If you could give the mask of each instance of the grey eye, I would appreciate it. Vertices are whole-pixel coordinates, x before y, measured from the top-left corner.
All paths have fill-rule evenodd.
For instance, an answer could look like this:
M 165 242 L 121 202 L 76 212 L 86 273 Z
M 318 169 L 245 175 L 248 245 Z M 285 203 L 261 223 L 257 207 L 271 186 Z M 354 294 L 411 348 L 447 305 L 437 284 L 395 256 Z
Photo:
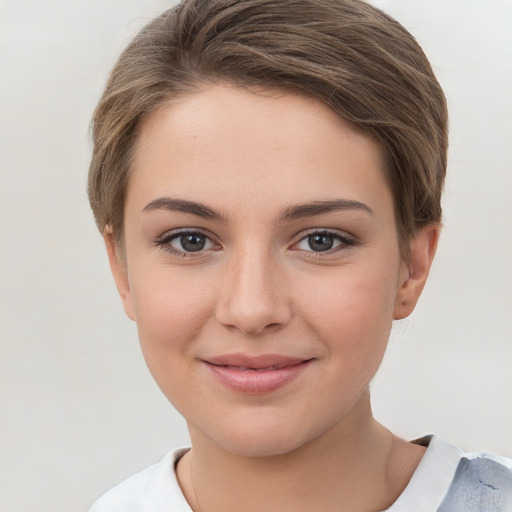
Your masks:
M 335 241 L 334 235 L 322 233 L 318 233 L 309 236 L 306 238 L 308 245 L 310 249 L 316 252 L 321 252 L 329 250 L 333 248 Z
M 355 244 L 354 240 L 337 232 L 323 231 L 316 231 L 318 232 L 313 232 L 303 238 L 297 243 L 296 248 L 302 251 L 318 253 L 327 252 L 336 252 L 342 249 L 347 248 Z
M 199 232 L 193 232 L 191 233 L 185 233 L 175 237 L 170 243 L 173 248 L 179 251 L 192 252 L 198 252 L 204 250 L 205 248 L 208 249 L 213 245 L 211 241 L 203 234 Z

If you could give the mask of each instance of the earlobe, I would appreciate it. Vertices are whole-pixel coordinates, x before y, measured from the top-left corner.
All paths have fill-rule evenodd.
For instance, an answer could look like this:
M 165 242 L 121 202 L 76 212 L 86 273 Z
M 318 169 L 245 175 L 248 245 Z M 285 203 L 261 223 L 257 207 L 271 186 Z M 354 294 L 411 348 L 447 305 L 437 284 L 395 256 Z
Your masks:
M 395 305 L 393 319 L 399 320 L 407 317 L 412 313 L 421 294 L 427 279 L 437 247 L 440 231 L 440 226 L 432 224 L 424 227 L 420 229 L 410 243 L 411 251 L 411 260 L 409 265 L 404 264 L 404 276 L 399 284 Z
M 131 320 L 135 321 L 135 317 L 127 271 L 125 263 L 120 255 L 114 239 L 113 233 L 109 227 L 107 227 L 103 235 L 108 255 L 111 271 L 126 314 Z

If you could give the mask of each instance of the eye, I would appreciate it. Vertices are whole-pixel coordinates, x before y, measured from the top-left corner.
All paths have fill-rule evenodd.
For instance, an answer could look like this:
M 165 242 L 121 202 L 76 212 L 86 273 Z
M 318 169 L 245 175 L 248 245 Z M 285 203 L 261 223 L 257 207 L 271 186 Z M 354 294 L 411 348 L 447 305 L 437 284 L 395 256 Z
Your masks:
M 208 251 L 217 249 L 218 245 L 211 240 L 206 234 L 200 231 L 181 231 L 177 232 L 166 234 L 155 242 L 155 245 L 162 247 L 163 250 L 172 254 L 183 256 L 183 257 L 190 256 L 194 253 L 199 253 L 203 251 Z
M 316 231 L 309 234 L 301 239 L 296 245 L 297 249 L 304 251 L 311 251 L 316 253 L 329 252 L 335 252 L 344 248 L 346 248 L 355 244 L 355 240 L 336 232 L 326 231 Z

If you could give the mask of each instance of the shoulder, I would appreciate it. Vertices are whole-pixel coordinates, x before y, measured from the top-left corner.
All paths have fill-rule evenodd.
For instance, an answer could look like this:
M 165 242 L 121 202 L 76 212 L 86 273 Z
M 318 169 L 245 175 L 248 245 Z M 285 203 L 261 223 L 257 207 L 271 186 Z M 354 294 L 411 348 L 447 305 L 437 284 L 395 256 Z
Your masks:
M 481 452 L 472 454 L 464 454 L 459 463 L 449 490 L 438 512 L 462 511 L 467 512 L 499 512 L 512 509 L 512 460 L 490 453 Z
M 387 512 L 499 512 L 512 511 L 512 460 L 489 453 L 466 453 L 457 446 L 443 440 L 436 436 L 430 435 L 412 442 L 426 447 L 426 451 L 407 487 Z
M 134 475 L 116 486 L 99 498 L 89 512 L 161 512 L 168 511 L 171 505 L 173 512 L 191 512 L 189 507 L 181 492 L 175 473 L 175 464 L 189 448 L 181 448 L 171 452 L 159 462 Z

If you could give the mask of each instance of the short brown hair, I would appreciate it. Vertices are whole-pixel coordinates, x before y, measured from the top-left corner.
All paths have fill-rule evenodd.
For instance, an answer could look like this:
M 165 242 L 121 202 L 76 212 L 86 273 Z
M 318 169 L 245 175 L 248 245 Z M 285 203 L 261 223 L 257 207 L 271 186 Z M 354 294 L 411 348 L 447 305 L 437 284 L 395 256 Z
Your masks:
M 129 179 L 132 151 L 143 121 L 158 108 L 175 98 L 192 93 L 204 84 L 229 82 L 237 86 L 257 86 L 293 90 L 321 100 L 341 117 L 374 139 L 382 148 L 386 161 L 386 177 L 394 198 L 397 229 L 402 257 L 408 259 L 409 241 L 419 227 L 441 221 L 441 195 L 446 171 L 447 149 L 447 112 L 445 98 L 426 57 L 415 39 L 395 20 L 376 8 L 360 0 L 184 0 L 181 4 L 163 13 L 148 24 L 134 39 L 119 57 L 94 114 L 92 125 L 93 150 L 88 187 L 90 203 L 100 232 L 110 227 L 117 242 L 122 242 L 124 202 Z

